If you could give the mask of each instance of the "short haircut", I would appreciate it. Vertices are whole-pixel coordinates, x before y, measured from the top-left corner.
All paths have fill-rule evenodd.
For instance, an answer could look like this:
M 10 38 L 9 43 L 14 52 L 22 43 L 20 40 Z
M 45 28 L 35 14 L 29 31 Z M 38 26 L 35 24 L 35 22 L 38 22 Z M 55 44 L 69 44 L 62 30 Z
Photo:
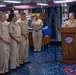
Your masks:
M 70 12 L 69 14 L 73 14 L 75 17 L 75 13 L 74 12 Z

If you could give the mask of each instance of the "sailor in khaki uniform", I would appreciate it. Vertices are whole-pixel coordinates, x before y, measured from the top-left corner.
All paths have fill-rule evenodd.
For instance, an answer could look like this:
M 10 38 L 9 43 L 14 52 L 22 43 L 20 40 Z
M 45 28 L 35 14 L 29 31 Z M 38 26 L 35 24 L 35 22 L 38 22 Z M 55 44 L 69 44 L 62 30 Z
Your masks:
M 4 24 L 4 22 L 6 19 L 6 17 L 4 13 L 0 13 L 0 74 L 7 72 L 8 72 L 8 68 L 9 60 L 10 46 L 9 48 L 10 42 L 11 42 L 9 33 L 7 25 Z
M 34 50 L 35 51 L 40 51 L 41 50 L 42 40 L 42 33 L 41 29 L 43 25 L 43 23 L 41 19 L 40 20 L 38 15 L 35 16 L 36 19 L 33 20 L 31 25 L 33 29 L 32 34 L 33 38 Z
M 11 47 L 10 54 L 10 69 L 16 69 L 16 67 L 19 67 L 19 48 L 21 41 L 21 30 L 19 25 L 17 23 L 16 25 L 17 18 L 15 14 L 10 14 L 9 17 L 8 21 L 10 21 L 9 26 L 8 24 L 9 30 L 9 32 L 11 36 L 11 42 L 10 49 Z
M 4 22 L 7 26 L 9 23 L 8 21 L 4 21 Z
M 19 57 L 20 61 L 20 64 L 23 64 L 24 62 L 28 62 L 28 58 L 29 48 L 29 42 L 28 38 L 29 34 L 28 27 L 28 23 L 26 18 L 26 14 L 25 13 L 21 13 L 21 21 L 20 19 L 17 23 L 20 25 L 21 31 L 22 36 L 21 34 L 22 40 L 22 42 L 20 46 L 20 50 L 19 55 L 20 59 Z
M 65 21 L 65 24 L 62 26 L 60 27 L 76 27 L 76 21 L 75 17 L 74 19 L 75 15 L 72 11 L 70 14 L 69 12 L 69 20 Z

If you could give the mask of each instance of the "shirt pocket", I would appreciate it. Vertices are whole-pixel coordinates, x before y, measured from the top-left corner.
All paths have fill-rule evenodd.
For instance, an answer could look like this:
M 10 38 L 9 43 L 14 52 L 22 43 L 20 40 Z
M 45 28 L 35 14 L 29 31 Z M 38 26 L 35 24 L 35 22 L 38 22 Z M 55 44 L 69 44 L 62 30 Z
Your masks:
M 7 31 L 6 25 L 5 27 L 4 25 L 0 28 L 2 28 L 2 31 L 3 33 Z

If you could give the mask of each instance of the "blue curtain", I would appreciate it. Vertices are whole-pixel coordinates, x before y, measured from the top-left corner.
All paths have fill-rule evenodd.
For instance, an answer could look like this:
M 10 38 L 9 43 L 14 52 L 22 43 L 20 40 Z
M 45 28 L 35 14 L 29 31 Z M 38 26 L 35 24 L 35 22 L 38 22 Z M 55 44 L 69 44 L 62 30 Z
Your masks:
M 58 17 L 62 17 L 59 15 L 58 14 L 61 10 L 58 10 L 58 8 L 60 9 L 60 7 L 51 7 L 53 8 L 47 8 L 46 11 L 47 17 L 46 18 L 47 26 L 49 26 L 52 30 L 51 40 L 52 39 L 56 39 L 58 37 L 55 35 L 59 34 L 57 32 L 58 24 L 59 26 L 58 22 L 60 22 L 60 18 L 58 21 Z

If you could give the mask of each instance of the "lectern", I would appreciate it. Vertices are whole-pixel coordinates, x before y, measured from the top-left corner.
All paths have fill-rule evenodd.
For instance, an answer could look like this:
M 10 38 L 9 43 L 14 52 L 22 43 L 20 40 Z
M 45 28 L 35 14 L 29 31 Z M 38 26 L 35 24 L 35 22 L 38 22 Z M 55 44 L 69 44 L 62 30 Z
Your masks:
M 76 64 L 76 27 L 68 28 L 61 27 L 60 29 L 59 27 L 59 32 L 61 33 L 62 47 L 62 57 L 61 62 L 63 63 L 72 64 Z

